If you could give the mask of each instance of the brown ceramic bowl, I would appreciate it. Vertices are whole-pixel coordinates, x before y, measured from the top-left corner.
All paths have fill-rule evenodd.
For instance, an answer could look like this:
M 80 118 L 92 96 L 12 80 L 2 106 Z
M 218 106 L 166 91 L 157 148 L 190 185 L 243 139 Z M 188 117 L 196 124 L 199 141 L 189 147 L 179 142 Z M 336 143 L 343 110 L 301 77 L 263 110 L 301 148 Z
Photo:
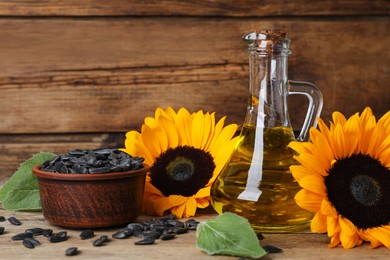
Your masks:
M 65 174 L 40 171 L 40 165 L 33 168 L 33 173 L 38 179 L 43 215 L 47 221 L 53 224 L 64 227 L 73 228 L 96 228 L 117 226 L 134 221 L 141 214 L 145 180 L 146 174 L 149 170 L 149 166 L 145 164 L 142 169 L 132 171 L 98 174 Z

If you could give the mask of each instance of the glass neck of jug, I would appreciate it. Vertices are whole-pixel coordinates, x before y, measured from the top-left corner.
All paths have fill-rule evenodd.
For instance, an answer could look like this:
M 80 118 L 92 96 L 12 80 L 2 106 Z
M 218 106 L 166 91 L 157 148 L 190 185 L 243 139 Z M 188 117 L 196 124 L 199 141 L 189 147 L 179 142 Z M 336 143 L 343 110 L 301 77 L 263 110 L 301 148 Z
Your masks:
M 287 103 L 288 87 L 288 78 L 287 74 L 288 68 L 288 55 L 290 54 L 289 45 L 289 39 L 283 38 L 281 34 L 255 33 L 244 36 L 244 41 L 248 42 L 249 64 L 250 73 L 249 90 L 249 97 L 246 118 L 244 123 L 248 125 L 255 125 L 259 127 L 268 128 L 279 126 L 291 127 L 290 121 L 288 115 Z

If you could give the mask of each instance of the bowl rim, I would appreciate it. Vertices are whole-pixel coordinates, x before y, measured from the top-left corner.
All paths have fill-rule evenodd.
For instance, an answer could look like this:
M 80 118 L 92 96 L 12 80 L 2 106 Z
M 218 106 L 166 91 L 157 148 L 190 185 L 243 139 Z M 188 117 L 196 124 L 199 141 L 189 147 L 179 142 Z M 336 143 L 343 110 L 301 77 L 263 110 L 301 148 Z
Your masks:
M 145 174 L 150 170 L 150 166 L 144 163 L 143 164 L 143 168 L 124 172 L 115 172 L 96 174 L 80 174 L 74 173 L 70 174 L 50 172 L 43 171 L 39 169 L 42 164 L 36 165 L 32 170 L 33 174 L 38 178 L 55 180 L 74 181 L 82 181 L 103 180 L 107 180 L 125 178 L 137 177 L 137 176 Z

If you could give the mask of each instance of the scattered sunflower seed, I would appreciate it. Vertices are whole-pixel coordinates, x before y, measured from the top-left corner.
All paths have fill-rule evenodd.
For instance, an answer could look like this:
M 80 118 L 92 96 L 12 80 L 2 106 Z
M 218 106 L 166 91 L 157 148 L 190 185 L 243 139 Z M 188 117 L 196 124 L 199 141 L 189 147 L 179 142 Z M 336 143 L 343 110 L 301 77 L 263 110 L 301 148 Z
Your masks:
M 101 246 L 105 244 L 108 240 L 108 236 L 106 235 L 102 235 L 102 236 L 93 242 L 93 246 Z
M 176 236 L 175 234 L 164 234 L 159 238 L 162 240 L 171 240 L 177 237 Z
M 48 241 L 52 243 L 56 243 L 65 241 L 69 238 L 65 235 L 65 236 L 63 235 L 64 233 L 59 234 L 61 235 L 57 234 L 48 236 Z
M 77 247 L 69 247 L 71 248 L 67 248 L 65 251 L 65 255 L 68 256 L 73 256 L 79 253 L 79 252 Z
M 19 221 L 21 220 L 19 220 L 15 217 L 12 217 L 8 218 L 8 221 L 13 225 L 20 225 L 23 224 Z
M 40 243 L 38 240 L 37 240 L 31 237 L 25 237 L 27 238 L 23 239 L 22 244 L 26 247 L 32 249 L 41 244 Z
M 30 233 L 34 236 L 36 236 L 43 235 L 43 234 L 45 231 L 45 229 L 41 228 L 33 228 L 25 230 L 25 233 Z
M 32 238 L 33 236 L 33 234 L 31 233 L 21 233 L 17 234 L 11 237 L 12 240 L 15 241 L 20 240 L 24 240 L 26 238 Z
M 4 216 L 0 216 L 0 222 L 2 222 L 6 221 L 6 218 Z
M 258 239 L 261 240 L 265 239 L 264 238 L 263 234 L 262 233 L 258 233 L 256 234 Z
M 88 239 L 94 237 L 95 235 L 93 230 L 91 229 L 87 229 L 83 231 L 82 231 L 80 235 L 79 235 L 82 240 Z
M 264 250 L 268 252 L 269 253 L 282 253 L 283 251 L 283 250 L 275 246 L 269 245 L 266 245 L 262 246 Z
M 5 229 L 4 227 L 0 227 L 0 235 L 4 233 Z
M 48 237 L 52 235 L 53 231 L 52 229 L 45 229 L 42 234 L 44 237 Z
M 132 229 L 126 228 L 121 230 L 120 230 L 112 235 L 113 238 L 119 239 L 123 239 L 128 237 L 132 235 L 134 231 Z
M 133 244 L 137 245 L 150 245 L 155 243 L 155 239 L 152 237 L 146 237 L 145 239 L 137 241 Z

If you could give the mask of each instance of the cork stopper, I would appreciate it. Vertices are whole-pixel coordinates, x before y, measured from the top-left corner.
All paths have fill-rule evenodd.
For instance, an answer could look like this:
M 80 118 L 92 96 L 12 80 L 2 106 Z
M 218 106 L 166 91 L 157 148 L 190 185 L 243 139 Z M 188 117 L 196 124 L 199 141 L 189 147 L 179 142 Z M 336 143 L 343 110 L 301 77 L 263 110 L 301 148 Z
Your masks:
M 248 52 L 267 55 L 268 54 L 283 54 L 288 55 L 292 52 L 289 50 L 290 40 L 286 38 L 286 32 L 281 30 L 263 29 L 265 30 L 260 30 L 252 32 L 247 34 L 242 37 L 243 41 L 248 42 Z
M 278 30 L 269 30 L 265 29 L 267 30 L 261 30 L 260 33 L 261 34 L 267 35 L 272 37 L 279 38 L 277 37 L 281 38 L 285 38 L 286 36 L 286 32 Z

